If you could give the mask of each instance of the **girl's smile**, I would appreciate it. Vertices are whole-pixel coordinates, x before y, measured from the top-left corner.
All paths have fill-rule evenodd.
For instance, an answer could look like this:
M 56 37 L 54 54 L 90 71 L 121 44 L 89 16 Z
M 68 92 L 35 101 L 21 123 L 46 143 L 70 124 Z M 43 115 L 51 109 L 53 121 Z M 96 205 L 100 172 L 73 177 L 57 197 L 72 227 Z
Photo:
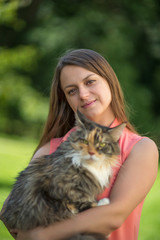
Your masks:
M 83 106 L 82 104 L 82 108 L 88 108 L 92 106 L 96 101 L 97 100 L 93 100 L 86 102 Z

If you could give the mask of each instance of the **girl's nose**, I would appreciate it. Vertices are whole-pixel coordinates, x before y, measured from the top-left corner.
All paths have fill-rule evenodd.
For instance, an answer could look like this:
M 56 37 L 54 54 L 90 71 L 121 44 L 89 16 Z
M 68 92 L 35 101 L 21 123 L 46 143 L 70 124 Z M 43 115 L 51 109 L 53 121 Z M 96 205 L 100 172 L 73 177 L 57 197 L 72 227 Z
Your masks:
M 83 88 L 82 86 L 79 90 L 79 97 L 82 99 L 87 99 L 89 95 L 89 92 L 87 88 L 83 86 Z

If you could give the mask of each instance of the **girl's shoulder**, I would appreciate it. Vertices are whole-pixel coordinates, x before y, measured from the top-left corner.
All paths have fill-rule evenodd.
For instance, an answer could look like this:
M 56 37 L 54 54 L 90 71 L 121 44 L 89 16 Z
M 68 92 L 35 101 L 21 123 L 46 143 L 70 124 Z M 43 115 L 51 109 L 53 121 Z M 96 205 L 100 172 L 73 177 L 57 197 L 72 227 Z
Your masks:
M 47 143 L 37 150 L 37 151 L 34 155 L 31 161 L 33 161 L 33 160 L 42 156 L 47 155 L 50 153 L 50 142 L 47 142 Z
M 135 155 L 135 154 L 139 153 L 143 154 L 143 156 L 151 155 L 157 159 L 158 154 L 158 150 L 157 146 L 153 140 L 148 137 L 139 135 L 134 133 L 127 129 L 125 129 L 124 133 L 123 133 L 119 143 L 120 145 L 122 161 L 123 163 L 131 154 L 131 153 Z
M 50 149 L 49 154 L 50 154 L 56 151 L 56 150 L 60 145 L 62 143 L 67 140 L 67 139 L 70 135 L 72 132 L 76 130 L 76 127 L 74 127 L 68 131 L 63 137 L 57 138 L 52 138 L 50 141 Z
M 150 155 L 154 157 L 155 155 L 156 157 L 154 158 L 158 159 L 158 154 L 159 156 L 158 149 L 158 148 L 155 142 L 151 139 L 147 137 L 143 137 L 142 136 L 141 141 L 138 141 L 133 150 L 134 151 L 141 152 L 146 155 L 152 154 Z

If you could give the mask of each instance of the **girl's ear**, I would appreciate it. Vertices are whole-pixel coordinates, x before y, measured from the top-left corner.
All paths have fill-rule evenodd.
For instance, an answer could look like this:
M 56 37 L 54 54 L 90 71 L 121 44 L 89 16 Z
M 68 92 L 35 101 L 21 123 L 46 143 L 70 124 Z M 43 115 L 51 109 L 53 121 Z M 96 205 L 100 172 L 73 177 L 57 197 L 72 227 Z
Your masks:
M 125 127 L 126 127 L 126 123 L 123 123 L 113 128 L 108 129 L 108 131 L 111 136 L 115 142 L 117 142 L 122 134 Z

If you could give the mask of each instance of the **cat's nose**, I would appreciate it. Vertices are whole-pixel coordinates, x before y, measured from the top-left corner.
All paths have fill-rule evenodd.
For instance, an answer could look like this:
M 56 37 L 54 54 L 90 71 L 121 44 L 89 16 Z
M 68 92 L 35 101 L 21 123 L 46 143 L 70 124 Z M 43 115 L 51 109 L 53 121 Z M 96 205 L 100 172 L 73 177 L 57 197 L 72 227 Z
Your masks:
M 95 154 L 94 152 L 89 152 L 89 153 L 91 156 Z

